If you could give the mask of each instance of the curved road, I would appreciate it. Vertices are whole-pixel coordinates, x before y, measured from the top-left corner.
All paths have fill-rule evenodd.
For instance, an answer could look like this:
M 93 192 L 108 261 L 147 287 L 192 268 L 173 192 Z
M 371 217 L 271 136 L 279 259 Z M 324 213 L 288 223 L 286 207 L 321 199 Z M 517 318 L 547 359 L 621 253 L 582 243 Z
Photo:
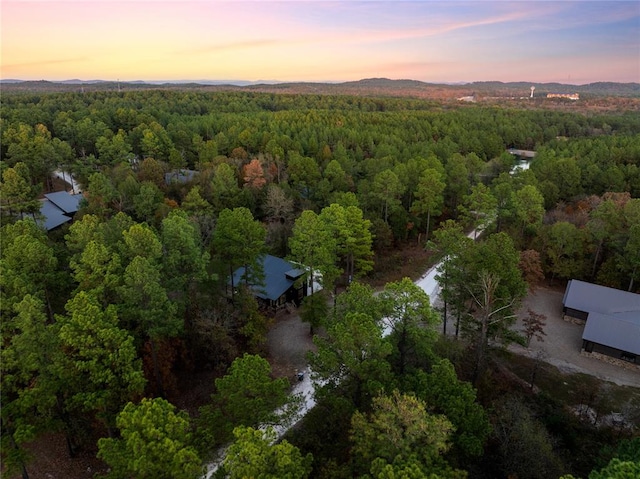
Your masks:
M 301 406 L 294 418 L 287 426 L 279 426 L 275 428 L 280 439 L 287 431 L 301 420 L 316 404 L 315 397 L 315 385 L 311 378 L 311 369 L 307 366 L 303 371 L 303 379 L 295 384 L 292 388 L 290 395 L 301 397 Z M 431 267 L 420 279 L 418 279 L 415 283 L 428 294 L 432 305 L 438 300 L 440 288 L 435 276 L 437 275 L 437 269 L 442 261 Z M 226 447 L 217 452 L 217 458 L 207 464 L 207 472 L 205 478 L 210 479 L 219 468 L 224 459 L 226 451 Z M 474 239 L 482 231 L 477 229 L 470 232 L 467 237 Z M 386 326 L 382 333 L 386 336 L 390 333 L 390 326 Z

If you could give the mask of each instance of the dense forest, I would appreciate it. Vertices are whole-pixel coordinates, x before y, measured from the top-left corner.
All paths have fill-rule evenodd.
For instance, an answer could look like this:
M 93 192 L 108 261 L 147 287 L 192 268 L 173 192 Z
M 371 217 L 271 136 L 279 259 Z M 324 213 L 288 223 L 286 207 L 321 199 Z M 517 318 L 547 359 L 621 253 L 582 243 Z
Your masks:
M 27 476 L 36 452 L 29 443 L 49 433 L 63 437 L 70 457 L 91 454 L 103 461 L 105 478 L 198 478 L 218 447 L 231 443 L 219 476 L 233 477 L 507 478 L 630 477 L 640 473 L 640 440 L 633 429 L 596 428 L 569 413 L 561 400 L 495 373 L 494 359 L 505 343 L 528 341 L 509 328 L 527 291 L 544 281 L 561 282 L 574 278 L 640 293 L 640 116 L 631 111 L 589 112 L 453 103 L 411 98 L 283 94 L 243 91 L 158 90 L 43 93 L 19 92 L 3 96 L 1 120 L 2 228 L 0 238 L 0 283 L 2 323 L 2 463 L 7 477 Z M 261 282 L 260 259 L 266 252 L 302 264 L 323 288 L 303 301 L 299 313 L 311 328 L 317 350 L 308 357 L 317 385 L 317 406 L 281 440 L 258 425 L 287 423 L 299 398 L 289 396 L 289 378 L 275 378 L 265 354 L 265 337 L 274 318 L 250 293 Z M 443 258 L 439 272 L 443 306 L 436 309 L 424 292 L 408 279 L 389 282 L 377 291 L 369 284 L 372 277 L 383 276 L 384 257 L 418 243 L 434 260 Z M 52 174 L 57 170 L 72 174 L 84 191 L 75 221 L 47 233 L 39 216 L 42 194 L 65 188 Z M 174 406 L 190 393 L 183 378 L 212 372 L 211 398 L 188 411 Z M 519 160 L 508 148 L 537 151 L 528 169 L 514 170 Z M 442 334 L 443 317 L 455 321 L 455 334 Z M 245 267 L 241 284 L 232 284 L 233 271 Z M 483 232 L 475 241 L 464 234 L 476 226 Z

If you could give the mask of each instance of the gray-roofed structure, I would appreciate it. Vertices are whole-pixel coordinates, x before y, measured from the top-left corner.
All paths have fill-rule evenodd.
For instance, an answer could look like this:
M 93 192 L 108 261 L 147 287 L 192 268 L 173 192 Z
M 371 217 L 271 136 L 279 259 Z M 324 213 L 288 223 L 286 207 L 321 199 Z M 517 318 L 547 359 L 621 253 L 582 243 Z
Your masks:
M 171 171 L 165 174 L 165 182 L 168 186 L 173 183 L 178 183 L 182 184 L 190 182 L 194 180 L 199 173 L 199 171 L 186 169 L 179 169 Z
M 583 332 L 583 341 L 588 341 L 640 356 L 640 317 L 632 318 L 620 318 L 599 313 L 591 312 Z
M 73 214 L 77 212 L 79 208 L 79 204 L 83 196 L 82 194 L 72 195 L 65 191 L 58 191 L 60 192 L 48 193 L 43 196 L 47 199 L 66 214 Z
M 598 351 L 608 355 L 634 362 L 640 362 L 640 294 L 633 293 L 572 279 L 568 284 L 563 300 L 564 311 L 566 315 L 586 321 L 583 333 L 583 349 L 588 352 Z
M 64 191 L 45 194 L 45 198 L 41 200 L 40 215 L 42 219 L 37 220 L 37 224 L 43 226 L 48 232 L 72 220 L 72 215 L 78 211 L 80 202 L 84 195 L 80 194 L 72 195 Z
M 292 302 L 299 304 L 305 295 L 306 287 L 306 281 L 296 285 L 297 280 L 304 276 L 305 271 L 296 267 L 291 263 L 283 259 L 270 255 L 264 255 L 261 259 L 261 263 L 264 275 L 264 283 L 260 285 L 252 285 L 251 288 L 258 299 L 265 305 L 276 309 L 283 306 L 288 302 Z M 233 273 L 233 283 L 237 285 L 241 284 L 245 271 L 245 267 L 240 267 Z

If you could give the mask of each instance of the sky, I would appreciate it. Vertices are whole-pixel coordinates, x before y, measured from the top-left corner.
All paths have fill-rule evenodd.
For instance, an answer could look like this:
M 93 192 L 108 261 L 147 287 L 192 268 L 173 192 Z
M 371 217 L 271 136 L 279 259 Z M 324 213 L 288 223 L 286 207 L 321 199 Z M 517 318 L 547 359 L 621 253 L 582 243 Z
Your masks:
M 336 82 L 378 77 L 419 80 L 434 83 L 485 81 L 555 82 L 581 84 L 599 81 L 640 82 L 640 1 L 417 1 L 234 1 L 92 0 L 58 1 L 0 0 L 1 53 L 0 78 L 9 79 L 61 81 L 66 79 L 138 81 L 216 80 Z

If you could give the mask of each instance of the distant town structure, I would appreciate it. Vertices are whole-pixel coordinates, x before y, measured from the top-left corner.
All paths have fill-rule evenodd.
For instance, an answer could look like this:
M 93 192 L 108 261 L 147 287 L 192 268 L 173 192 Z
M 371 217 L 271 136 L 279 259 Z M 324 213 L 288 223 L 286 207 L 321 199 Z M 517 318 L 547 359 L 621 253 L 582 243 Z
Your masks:
M 469 96 L 464 96 L 456 99 L 459 101 L 470 102 L 476 102 L 476 97 L 474 92 L 473 94 Z
M 546 97 L 549 98 L 560 98 L 572 100 L 574 101 L 579 100 L 579 95 L 578 93 L 568 94 L 552 93 L 548 93 Z
M 508 153 L 518 157 L 518 160 L 529 160 L 533 159 L 536 155 L 536 151 L 529 150 L 525 150 L 513 148 L 510 148 L 506 150 Z
M 530 88 L 531 92 L 530 94 L 530 98 L 533 99 L 534 97 L 535 86 L 531 86 Z

